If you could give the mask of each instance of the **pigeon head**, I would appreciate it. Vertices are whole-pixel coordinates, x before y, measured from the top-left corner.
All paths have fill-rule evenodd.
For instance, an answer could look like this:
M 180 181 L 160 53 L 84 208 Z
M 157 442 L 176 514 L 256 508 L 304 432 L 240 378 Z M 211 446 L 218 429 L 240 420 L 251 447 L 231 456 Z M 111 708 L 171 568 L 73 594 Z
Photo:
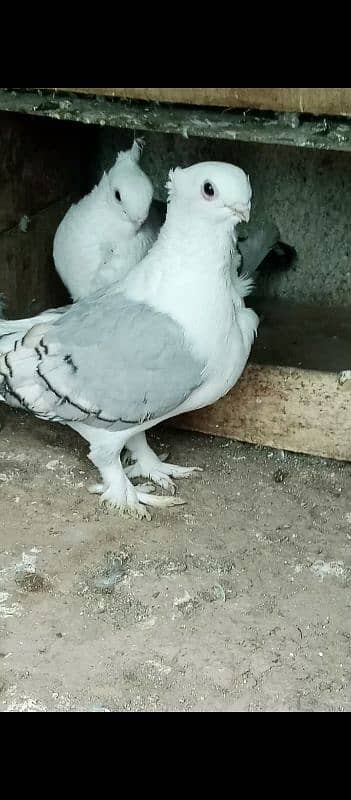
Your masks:
M 233 165 L 222 162 L 202 162 L 183 169 L 178 167 L 170 171 L 167 185 L 169 202 L 173 205 L 182 207 L 187 215 L 204 219 L 210 223 L 224 223 L 234 227 L 240 222 L 249 221 L 252 193 L 249 178 L 243 170 Z
M 145 221 L 148 216 L 153 196 L 153 186 L 151 181 L 141 169 L 139 163 L 143 145 L 143 140 L 137 138 L 130 149 L 119 153 L 115 164 L 107 174 L 108 188 L 108 203 L 114 208 L 116 215 L 120 222 L 130 226 L 132 230 L 137 231 Z

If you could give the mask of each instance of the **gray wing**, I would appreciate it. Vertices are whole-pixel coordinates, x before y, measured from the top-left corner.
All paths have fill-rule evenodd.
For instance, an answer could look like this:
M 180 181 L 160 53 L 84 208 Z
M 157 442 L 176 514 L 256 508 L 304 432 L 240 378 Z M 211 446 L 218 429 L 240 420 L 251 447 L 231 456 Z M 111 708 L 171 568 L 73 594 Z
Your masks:
M 54 323 L 34 326 L 15 346 L 13 350 L 0 359 L 0 391 L 6 402 L 24 407 L 39 416 L 58 421 L 83 421 L 89 424 L 117 430 L 134 425 L 149 419 L 157 419 L 175 409 L 201 384 L 204 365 L 192 355 L 182 328 L 168 316 L 157 312 L 148 306 L 126 299 L 122 293 L 97 294 L 74 305 Z

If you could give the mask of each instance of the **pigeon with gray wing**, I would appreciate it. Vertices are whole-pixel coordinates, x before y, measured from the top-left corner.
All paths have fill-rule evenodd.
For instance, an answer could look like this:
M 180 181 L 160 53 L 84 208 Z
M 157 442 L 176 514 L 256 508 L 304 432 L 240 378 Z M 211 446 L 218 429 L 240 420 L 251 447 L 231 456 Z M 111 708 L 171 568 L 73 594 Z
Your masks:
M 247 175 L 239 167 L 219 162 L 206 162 L 170 172 L 168 185 L 169 197 L 166 221 L 152 250 L 119 284 L 74 304 L 64 313 L 47 312 L 35 318 L 33 326 L 23 335 L 20 329 L 14 342 L 8 334 L 1 339 L 0 386 L 1 399 L 10 405 L 23 408 L 41 418 L 67 424 L 81 434 L 90 444 L 90 458 L 101 473 L 101 484 L 93 489 L 101 494 L 102 501 L 124 513 L 147 517 L 146 506 L 164 507 L 181 501 L 175 497 L 154 496 L 141 487 L 133 486 L 121 465 L 120 454 L 126 444 L 141 462 L 142 469 L 148 475 L 154 470 L 166 475 L 189 475 L 192 469 L 162 463 L 139 436 L 163 420 L 213 403 L 228 392 L 241 375 L 247 361 L 258 325 L 258 317 L 244 304 L 245 282 L 238 279 L 235 287 L 230 282 L 231 258 L 236 226 L 241 221 L 250 219 L 251 189 Z M 16 321 L 12 321 L 12 335 L 16 334 Z
M 73 298 L 77 299 L 89 296 L 98 288 L 106 288 L 124 277 L 147 252 L 158 235 L 162 213 L 154 201 L 149 212 L 153 189 L 150 180 L 138 167 L 143 140 L 136 140 L 131 149 L 118 155 L 115 166 L 105 175 L 95 189 L 67 212 L 56 234 L 54 244 L 54 256 L 58 270 Z M 250 291 L 256 271 L 271 258 L 278 247 L 289 247 L 280 243 L 278 227 L 273 223 L 265 221 L 246 227 L 245 237 L 233 242 L 232 251 L 231 280 L 236 289 Z M 134 462 L 127 470 L 129 477 L 147 476 L 165 489 L 175 492 L 174 476 L 156 468 L 146 457 L 148 450 L 145 435 L 141 435 L 138 441 L 138 449 L 133 451 Z M 4 337 L 2 342 L 9 346 L 12 332 L 10 323 L 0 323 L 0 332 Z M 25 333 L 35 322 L 27 319 L 16 322 L 16 330 Z M 278 269 L 284 260 L 278 257 Z M 146 215 L 146 222 L 137 227 Z M 238 274 L 246 280 L 237 281 Z M 40 315 L 41 322 L 45 319 Z

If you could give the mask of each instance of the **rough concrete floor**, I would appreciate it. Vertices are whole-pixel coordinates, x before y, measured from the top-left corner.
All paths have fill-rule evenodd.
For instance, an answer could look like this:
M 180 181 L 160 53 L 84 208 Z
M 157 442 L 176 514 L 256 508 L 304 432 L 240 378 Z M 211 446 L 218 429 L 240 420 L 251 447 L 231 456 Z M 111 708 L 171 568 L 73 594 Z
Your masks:
M 85 457 L 86 445 L 69 430 L 45 424 L 18 413 L 6 411 L 0 439 L 1 546 L 0 551 L 0 709 L 6 711 L 351 711 L 351 465 L 291 455 L 222 440 L 165 431 L 152 438 L 159 452 L 165 445 L 176 462 L 203 466 L 206 470 L 201 478 L 179 482 L 179 491 L 188 501 L 186 506 L 154 514 L 152 523 L 125 521 L 99 507 L 98 498 L 87 493 L 85 484 L 95 479 L 93 467 Z

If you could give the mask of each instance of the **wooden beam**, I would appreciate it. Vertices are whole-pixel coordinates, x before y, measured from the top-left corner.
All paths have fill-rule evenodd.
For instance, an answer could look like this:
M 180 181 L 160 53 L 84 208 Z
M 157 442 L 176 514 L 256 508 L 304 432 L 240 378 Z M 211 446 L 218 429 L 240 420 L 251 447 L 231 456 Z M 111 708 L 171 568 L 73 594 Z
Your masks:
M 235 108 L 250 108 L 286 112 L 310 113 L 320 115 L 342 115 L 351 116 L 351 88 L 56 88 L 47 91 L 68 92 L 101 96 L 126 98 L 171 103 L 178 103 Z
M 261 445 L 341 460 L 351 461 L 351 371 L 340 374 L 275 366 L 269 367 L 250 363 L 237 386 L 224 398 L 214 405 L 173 420 L 172 426 Z
M 0 89 L 0 110 L 45 117 L 60 120 L 69 120 L 91 126 L 108 126 L 135 131 L 148 131 L 181 135 L 187 138 L 191 136 L 230 141 L 237 141 L 339 151 L 351 151 L 351 121 L 347 119 L 298 119 L 293 115 L 268 115 L 258 111 L 248 113 L 232 109 L 200 108 L 188 106 L 126 101 L 117 98 L 113 101 L 105 97 L 93 98 L 71 94 L 66 96 L 55 93 L 51 90 L 39 91 Z

